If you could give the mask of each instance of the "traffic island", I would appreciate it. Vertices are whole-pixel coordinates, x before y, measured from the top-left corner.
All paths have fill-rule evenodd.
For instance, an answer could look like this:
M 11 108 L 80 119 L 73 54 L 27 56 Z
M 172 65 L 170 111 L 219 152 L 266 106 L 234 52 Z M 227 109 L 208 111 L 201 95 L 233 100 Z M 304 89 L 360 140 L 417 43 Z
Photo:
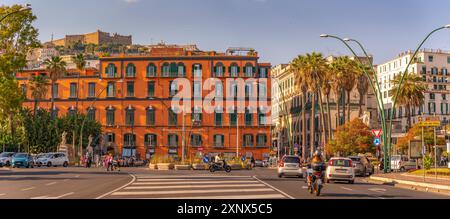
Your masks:
M 189 164 L 177 164 L 179 165 L 174 165 L 175 170 L 191 170 L 191 165 Z
M 197 163 L 196 164 L 192 164 L 192 169 L 195 170 L 207 170 L 208 168 L 209 167 L 205 164 Z
M 175 166 L 173 163 L 157 163 L 157 166 L 158 170 L 173 170 Z
M 368 181 L 377 184 L 377 182 L 382 184 L 395 186 L 396 187 L 414 190 L 421 191 L 429 192 L 433 192 L 441 194 L 450 195 L 450 182 L 440 184 L 428 182 L 421 182 L 420 179 L 409 177 L 404 175 L 396 174 L 395 175 L 391 174 L 385 176 L 382 174 L 373 176 L 375 175 L 370 176 Z
M 157 164 L 151 164 L 150 162 L 149 167 L 149 169 L 152 170 L 157 170 L 158 169 Z

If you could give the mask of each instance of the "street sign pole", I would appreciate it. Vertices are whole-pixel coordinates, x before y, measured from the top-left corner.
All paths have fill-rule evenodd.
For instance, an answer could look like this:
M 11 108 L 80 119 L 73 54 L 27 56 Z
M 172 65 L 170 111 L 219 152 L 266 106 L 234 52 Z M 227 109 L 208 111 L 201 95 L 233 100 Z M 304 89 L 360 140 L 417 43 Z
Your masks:
M 425 165 L 424 167 L 425 162 L 424 160 L 426 151 L 425 149 L 424 134 L 424 126 L 420 127 L 422 128 L 422 154 L 423 152 L 422 159 L 422 164 L 423 174 L 424 172 L 423 176 L 423 180 L 425 183 L 425 175 L 426 173 L 425 174 L 426 169 L 425 171 Z

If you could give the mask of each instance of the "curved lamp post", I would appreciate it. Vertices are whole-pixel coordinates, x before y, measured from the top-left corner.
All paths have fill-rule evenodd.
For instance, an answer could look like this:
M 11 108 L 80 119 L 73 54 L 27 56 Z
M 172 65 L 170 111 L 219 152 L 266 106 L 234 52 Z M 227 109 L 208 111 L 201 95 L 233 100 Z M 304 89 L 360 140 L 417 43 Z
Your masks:
M 31 10 L 32 8 L 31 9 L 31 4 L 26 4 L 24 5 L 18 10 L 11 12 L 7 14 L 1 18 L 0 17 L 0 22 L 1 22 L 9 16 L 13 14 L 18 13 L 25 11 Z
M 389 119 L 389 124 L 386 128 L 384 110 L 384 106 L 382 100 L 380 102 L 381 95 L 378 80 L 375 75 L 375 81 L 377 85 L 377 91 L 376 93 L 372 81 L 369 74 L 363 68 L 363 71 L 369 79 L 370 84 L 372 88 L 376 94 L 377 100 L 377 106 L 380 112 L 382 119 L 382 125 L 384 136 L 383 140 L 384 146 L 384 173 L 388 172 L 390 168 L 389 156 L 389 152 L 391 144 L 392 124 L 392 119 L 397 101 L 398 96 L 400 92 L 400 89 L 405 78 L 408 73 L 408 69 L 414 60 L 418 52 L 427 39 L 434 33 L 438 31 L 443 29 L 450 28 L 450 24 L 437 28 L 430 32 L 425 38 L 419 45 L 415 51 L 404 71 L 401 78 L 398 89 L 396 91 L 393 101 L 391 112 L 389 115 L 390 121 Z M 357 57 L 357 56 L 353 49 L 346 43 L 352 41 L 357 43 L 363 51 L 367 58 L 369 57 L 361 43 L 356 40 L 347 38 L 343 39 L 335 36 L 326 34 L 323 34 L 319 37 L 329 37 L 334 38 L 339 40 L 346 45 L 353 54 Z M 374 68 L 371 62 L 370 62 L 372 69 Z M 358 59 L 360 63 L 362 62 Z

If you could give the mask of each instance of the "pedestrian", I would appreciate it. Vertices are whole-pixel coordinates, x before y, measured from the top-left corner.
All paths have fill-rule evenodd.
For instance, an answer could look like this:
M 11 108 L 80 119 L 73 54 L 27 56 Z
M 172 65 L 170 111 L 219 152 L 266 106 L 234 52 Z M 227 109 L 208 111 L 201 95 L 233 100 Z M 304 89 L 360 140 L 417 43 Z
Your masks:
M 253 156 L 252 156 L 250 161 L 251 163 L 251 168 L 252 170 L 255 166 L 255 160 Z

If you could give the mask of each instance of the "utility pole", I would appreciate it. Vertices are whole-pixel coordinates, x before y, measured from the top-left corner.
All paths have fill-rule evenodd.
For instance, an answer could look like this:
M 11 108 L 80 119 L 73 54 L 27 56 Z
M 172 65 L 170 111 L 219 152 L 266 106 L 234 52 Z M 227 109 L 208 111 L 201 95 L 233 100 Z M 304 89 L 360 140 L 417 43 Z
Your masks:
M 434 127 L 434 147 L 435 163 L 435 178 L 437 181 L 437 152 L 436 137 L 436 127 Z
M 239 158 L 239 115 L 240 114 L 236 113 L 236 132 L 237 130 L 236 139 L 236 157 Z
M 183 108 L 182 121 L 182 139 L 183 137 L 182 144 L 182 161 L 184 164 L 185 158 L 185 112 Z

